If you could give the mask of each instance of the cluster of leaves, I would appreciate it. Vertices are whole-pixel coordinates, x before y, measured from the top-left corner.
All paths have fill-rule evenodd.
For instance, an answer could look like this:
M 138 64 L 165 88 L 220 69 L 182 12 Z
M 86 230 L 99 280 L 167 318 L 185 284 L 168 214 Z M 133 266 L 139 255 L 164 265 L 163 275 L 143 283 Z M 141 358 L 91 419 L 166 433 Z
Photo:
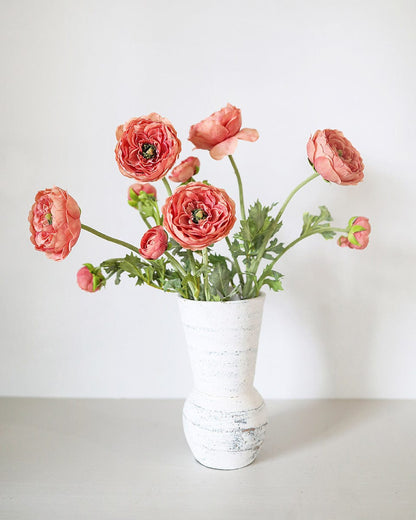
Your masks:
M 301 233 L 301 237 L 310 235 L 318 233 L 322 235 L 325 239 L 332 239 L 336 234 L 334 231 L 330 230 L 330 222 L 333 220 L 329 211 L 325 206 L 319 206 L 320 211 L 319 215 L 312 215 L 309 213 L 304 213 L 303 218 L 303 225 Z
M 232 259 L 215 253 L 210 246 L 207 252 L 208 262 L 204 262 L 201 251 L 191 252 L 170 238 L 168 248 L 169 255 L 155 260 L 146 260 L 132 252 L 123 258 L 117 258 L 104 261 L 100 266 L 107 275 L 107 279 L 114 276 L 115 284 L 119 284 L 121 276 L 124 272 L 136 281 L 136 285 L 146 284 L 164 291 L 178 293 L 185 298 L 204 300 L 207 294 L 212 301 L 227 301 L 233 299 L 251 298 L 257 296 L 263 286 L 267 285 L 271 290 L 278 291 L 283 289 L 281 282 L 282 274 L 273 268 L 277 260 L 292 245 L 286 246 L 275 236 L 283 225 L 278 217 L 272 217 L 272 211 L 275 204 L 269 206 L 263 205 L 258 200 L 249 208 L 247 219 L 241 220 L 239 231 L 235 234 L 232 242 L 228 240 Z M 307 236 L 318 233 L 326 239 L 334 238 L 335 232 L 330 229 L 332 218 L 326 206 L 320 206 L 320 212 L 317 216 L 306 212 L 303 217 L 303 225 L 300 236 L 295 242 Z M 144 220 L 150 217 L 157 221 L 160 214 L 156 215 L 154 198 L 143 193 L 135 197 L 134 202 Z M 259 276 L 257 271 L 266 260 L 267 262 Z
M 274 291 L 282 290 L 280 279 L 283 276 L 268 265 L 259 278 L 256 274 L 262 260 L 275 260 L 284 250 L 284 245 L 274 236 L 280 230 L 282 223 L 270 215 L 275 204 L 268 206 L 264 206 L 257 200 L 249 209 L 247 218 L 241 221 L 241 226 L 239 231 L 234 237 L 231 247 L 231 252 L 234 258 L 242 257 L 242 261 L 245 266 L 245 271 L 246 281 L 242 290 L 242 297 L 247 298 L 257 296 L 262 286 L 267 285 Z
M 117 286 L 120 283 L 121 275 L 126 272 L 129 277 L 136 280 L 136 285 L 140 285 L 147 284 L 155 288 L 160 289 L 166 292 L 176 292 L 187 298 L 187 289 L 183 285 L 182 281 L 177 271 L 167 267 L 167 263 L 165 259 L 160 259 L 147 261 L 132 253 L 122 258 L 116 258 L 107 260 L 101 263 L 101 267 L 107 275 L 108 279 L 114 276 L 114 281 Z

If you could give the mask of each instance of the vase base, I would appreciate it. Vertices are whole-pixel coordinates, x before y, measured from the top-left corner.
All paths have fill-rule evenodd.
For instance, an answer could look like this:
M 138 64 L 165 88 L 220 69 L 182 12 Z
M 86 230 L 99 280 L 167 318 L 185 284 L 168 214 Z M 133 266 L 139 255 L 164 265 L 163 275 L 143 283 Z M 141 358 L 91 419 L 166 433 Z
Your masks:
M 233 470 L 247 466 L 254 461 L 264 440 L 267 422 L 264 401 L 254 388 L 251 393 L 237 398 L 216 398 L 194 391 L 185 402 L 183 413 L 183 424 L 186 438 L 189 446 L 196 460 L 202 465 L 209 468 L 223 470 Z

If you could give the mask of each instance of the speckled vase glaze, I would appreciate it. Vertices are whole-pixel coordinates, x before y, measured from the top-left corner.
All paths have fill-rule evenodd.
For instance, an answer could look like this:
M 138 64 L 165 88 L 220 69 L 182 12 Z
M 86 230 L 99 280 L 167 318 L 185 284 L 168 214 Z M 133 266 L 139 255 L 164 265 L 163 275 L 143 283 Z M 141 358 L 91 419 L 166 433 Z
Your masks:
M 189 352 L 194 382 L 194 388 L 185 403 L 183 411 L 183 425 L 186 438 L 192 452 L 197 461 L 210 468 L 221 469 L 237 469 L 248 465 L 254 460 L 263 442 L 267 423 L 264 401 L 253 385 L 264 300 L 264 294 L 254 299 L 228 302 L 201 302 L 183 299 L 179 299 L 180 310 Z

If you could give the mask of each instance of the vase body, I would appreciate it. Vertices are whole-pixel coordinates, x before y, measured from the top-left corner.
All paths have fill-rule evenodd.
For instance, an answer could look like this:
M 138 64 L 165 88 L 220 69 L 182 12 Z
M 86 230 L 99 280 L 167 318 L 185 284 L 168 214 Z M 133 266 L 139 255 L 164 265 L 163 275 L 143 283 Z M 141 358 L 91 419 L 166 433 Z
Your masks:
M 189 446 L 196 460 L 205 466 L 217 469 L 235 469 L 243 467 L 253 462 L 263 442 L 267 422 L 264 401 L 253 385 L 264 300 L 264 294 L 254 299 L 228 302 L 201 302 L 183 299 L 179 299 L 180 311 L 189 353 L 194 382 L 194 388 L 185 403 L 183 411 L 183 423 L 185 435 Z

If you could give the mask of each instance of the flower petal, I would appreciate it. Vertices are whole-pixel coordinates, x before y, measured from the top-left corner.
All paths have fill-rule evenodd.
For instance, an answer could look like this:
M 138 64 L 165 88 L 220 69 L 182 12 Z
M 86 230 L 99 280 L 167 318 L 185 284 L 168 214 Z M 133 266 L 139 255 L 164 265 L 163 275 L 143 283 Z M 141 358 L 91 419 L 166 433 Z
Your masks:
M 217 160 L 221 160 L 227 155 L 231 155 L 235 150 L 237 146 L 238 142 L 237 136 L 235 136 L 225 140 L 213 147 L 210 151 L 210 155 L 213 159 Z
M 237 133 L 236 137 L 239 139 L 251 142 L 253 142 L 257 141 L 259 137 L 259 133 L 256 129 L 244 128 Z

